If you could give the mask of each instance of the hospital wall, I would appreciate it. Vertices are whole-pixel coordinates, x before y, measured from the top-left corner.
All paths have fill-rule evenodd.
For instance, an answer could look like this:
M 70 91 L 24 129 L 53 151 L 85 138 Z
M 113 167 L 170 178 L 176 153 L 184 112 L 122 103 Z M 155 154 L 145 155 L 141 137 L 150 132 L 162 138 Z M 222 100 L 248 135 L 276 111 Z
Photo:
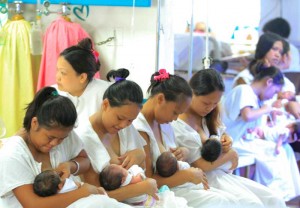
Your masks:
M 158 68 L 166 68 L 173 73 L 173 38 L 171 38 L 170 29 L 164 27 L 164 31 L 161 35 L 160 48 L 161 58 L 157 61 L 157 21 L 158 15 L 157 6 L 157 2 L 153 1 L 151 7 L 128 7 L 94 6 L 89 6 L 89 16 L 83 21 L 79 19 L 72 13 L 70 17 L 72 21 L 81 24 L 84 29 L 89 33 L 95 43 L 104 41 L 113 36 L 115 30 L 118 41 L 112 41 L 102 45 L 95 45 L 100 54 L 101 67 L 100 72 L 102 78 L 105 79 L 106 74 L 110 69 L 126 68 L 130 70 L 130 75 L 128 79 L 136 81 L 142 88 L 146 97 L 146 91 L 150 83 L 150 77 Z M 59 16 L 56 14 L 51 14 L 48 16 L 43 16 L 42 19 L 43 31 Z M 162 19 L 165 15 L 165 3 L 171 1 L 166 1 L 161 7 Z M 51 10 L 57 10 L 61 7 L 58 5 L 51 5 Z M 83 11 L 83 16 L 86 16 L 86 11 Z

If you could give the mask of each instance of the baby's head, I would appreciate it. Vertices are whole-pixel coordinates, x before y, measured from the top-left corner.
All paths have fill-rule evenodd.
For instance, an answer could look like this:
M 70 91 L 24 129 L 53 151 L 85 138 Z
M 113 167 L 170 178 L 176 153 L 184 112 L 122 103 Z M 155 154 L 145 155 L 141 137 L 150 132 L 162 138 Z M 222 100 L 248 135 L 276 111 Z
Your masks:
M 158 158 L 156 162 L 156 169 L 158 174 L 163 177 L 168 177 L 173 175 L 178 169 L 178 162 L 176 158 L 171 152 L 167 151 L 165 152 L 163 152 Z
M 294 98 L 294 93 L 290 91 L 286 91 L 278 93 L 278 99 L 282 99 L 293 100 Z
M 296 121 L 296 122 L 292 124 L 292 129 L 290 130 L 292 133 L 293 139 L 295 140 L 299 140 L 300 138 L 300 121 Z
M 202 148 L 201 149 L 201 157 L 205 160 L 209 162 L 213 162 L 217 160 L 220 155 L 222 151 L 222 145 L 219 139 L 214 137 L 210 137 L 210 138 L 206 140 L 203 144 Z
M 42 197 L 51 196 L 57 193 L 61 188 L 60 186 L 62 183 L 61 179 L 58 173 L 54 170 L 45 170 L 36 176 L 33 185 L 33 189 L 34 191 L 37 195 Z
M 109 191 L 112 190 L 118 189 L 122 184 L 126 178 L 128 174 L 127 170 L 121 166 L 119 166 L 121 165 L 111 164 L 107 166 L 100 172 L 99 176 L 99 180 L 100 184 L 104 189 Z

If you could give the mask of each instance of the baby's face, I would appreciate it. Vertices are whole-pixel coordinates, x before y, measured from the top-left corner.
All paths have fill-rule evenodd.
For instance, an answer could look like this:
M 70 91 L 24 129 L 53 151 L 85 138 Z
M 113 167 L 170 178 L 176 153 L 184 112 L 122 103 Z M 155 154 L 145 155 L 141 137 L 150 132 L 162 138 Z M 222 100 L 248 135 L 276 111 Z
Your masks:
M 281 92 L 280 97 L 282 99 L 288 99 L 288 100 L 292 98 L 294 95 L 294 93 L 290 91 L 284 91 L 286 92 Z
M 294 134 L 297 134 L 297 127 L 295 123 L 290 123 L 286 125 L 286 129 L 287 127 L 292 135 Z

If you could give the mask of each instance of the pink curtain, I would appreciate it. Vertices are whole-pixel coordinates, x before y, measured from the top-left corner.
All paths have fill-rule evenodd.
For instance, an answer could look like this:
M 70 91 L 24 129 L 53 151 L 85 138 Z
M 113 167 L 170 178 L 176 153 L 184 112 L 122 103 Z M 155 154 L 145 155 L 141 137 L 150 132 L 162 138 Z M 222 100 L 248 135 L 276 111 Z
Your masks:
M 43 51 L 38 80 L 37 89 L 38 90 L 46 86 L 52 85 L 56 83 L 55 75 L 56 73 L 56 65 L 59 54 L 65 49 L 70 46 L 75 45 L 81 40 L 86 37 L 90 37 L 86 31 L 82 28 L 80 24 L 67 21 L 61 17 L 56 20 L 52 22 L 50 26 L 46 30 L 43 41 L 44 45 L 43 47 Z

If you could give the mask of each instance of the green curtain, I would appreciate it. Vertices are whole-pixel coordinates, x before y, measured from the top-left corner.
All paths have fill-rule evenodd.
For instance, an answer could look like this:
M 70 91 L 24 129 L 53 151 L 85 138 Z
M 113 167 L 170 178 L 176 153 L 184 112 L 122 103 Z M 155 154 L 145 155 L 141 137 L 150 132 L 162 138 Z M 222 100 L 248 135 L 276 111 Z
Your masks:
M 25 113 L 24 109 L 28 103 L 32 101 L 34 94 L 34 83 L 30 50 L 30 32 L 31 26 L 25 19 L 20 20 L 8 21 L 2 28 L 0 32 L 3 36 L 4 40 L 0 46 L 0 116 L 4 122 L 7 130 L 6 137 L 14 135 L 22 126 L 22 124 Z

